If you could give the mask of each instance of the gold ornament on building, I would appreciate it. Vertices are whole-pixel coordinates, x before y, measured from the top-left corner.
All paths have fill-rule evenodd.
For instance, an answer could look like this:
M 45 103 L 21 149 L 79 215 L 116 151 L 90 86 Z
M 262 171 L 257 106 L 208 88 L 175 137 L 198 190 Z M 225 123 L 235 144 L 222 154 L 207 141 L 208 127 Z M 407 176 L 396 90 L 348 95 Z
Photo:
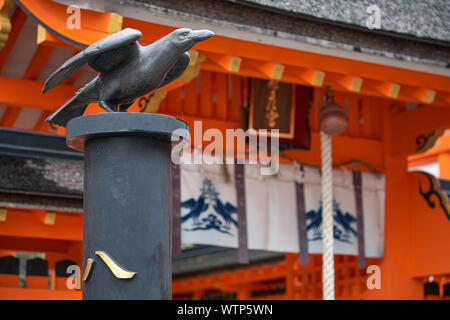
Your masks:
M 11 22 L 9 18 L 9 14 L 14 5 L 14 1 L 12 0 L 0 0 L 0 50 L 4 47 L 8 39 L 10 31 L 11 31 Z

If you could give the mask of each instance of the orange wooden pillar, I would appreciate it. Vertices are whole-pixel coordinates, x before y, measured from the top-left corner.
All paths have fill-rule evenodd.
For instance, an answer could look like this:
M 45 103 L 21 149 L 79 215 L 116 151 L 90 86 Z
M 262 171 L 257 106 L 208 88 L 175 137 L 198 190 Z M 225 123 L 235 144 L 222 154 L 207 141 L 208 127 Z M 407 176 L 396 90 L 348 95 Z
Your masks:
M 383 111 L 384 139 L 385 178 L 386 176 L 385 201 L 385 243 L 384 258 L 380 261 L 381 275 L 381 290 L 371 290 L 368 294 L 369 299 L 423 299 L 423 287 L 421 282 L 413 279 L 410 273 L 411 264 L 413 264 L 411 252 L 411 231 L 409 197 L 408 189 L 407 162 L 406 156 L 392 156 L 392 140 L 396 138 L 392 134 L 392 129 L 395 124 L 392 121 L 392 112 L 386 104 Z
M 407 165 L 406 158 L 390 158 L 388 155 L 386 163 L 386 170 L 385 239 L 385 256 L 381 266 L 381 276 L 382 290 L 386 293 L 384 298 L 393 299 L 421 299 L 423 288 L 420 282 L 412 279 L 410 272 L 412 262 L 411 247 L 411 231 L 410 218 L 409 195 L 407 191 L 409 187 L 407 173 Z

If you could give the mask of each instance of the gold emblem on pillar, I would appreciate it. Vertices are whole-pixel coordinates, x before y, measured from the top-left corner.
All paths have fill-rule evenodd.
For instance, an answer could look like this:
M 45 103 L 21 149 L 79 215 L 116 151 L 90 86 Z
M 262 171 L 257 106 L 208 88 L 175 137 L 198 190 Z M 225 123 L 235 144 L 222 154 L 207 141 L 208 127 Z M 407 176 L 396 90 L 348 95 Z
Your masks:
M 105 263 L 114 275 L 116 278 L 123 279 L 129 279 L 133 278 L 136 273 L 137 272 L 130 271 L 125 269 L 118 264 L 109 254 L 104 251 L 96 251 L 95 254 L 97 254 Z
M 92 258 L 88 258 L 86 264 L 85 269 L 82 280 L 85 281 L 88 279 L 95 262 Z

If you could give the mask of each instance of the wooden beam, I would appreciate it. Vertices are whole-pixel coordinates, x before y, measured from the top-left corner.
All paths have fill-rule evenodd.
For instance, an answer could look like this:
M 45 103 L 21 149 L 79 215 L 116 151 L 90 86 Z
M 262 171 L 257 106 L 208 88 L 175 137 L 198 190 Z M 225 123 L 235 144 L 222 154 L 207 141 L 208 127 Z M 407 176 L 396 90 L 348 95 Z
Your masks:
M 17 251 L 36 252 L 47 252 L 64 253 L 68 251 L 71 241 L 62 240 L 46 239 L 34 238 L 10 236 L 0 236 L 0 249 Z
M 224 71 L 228 72 L 232 72 L 236 73 L 239 72 L 242 60 L 240 57 L 229 55 L 224 55 L 211 53 L 207 55 L 207 59 L 208 59 L 222 68 L 223 68 Z
M 38 47 L 22 79 L 29 80 L 37 80 L 45 65 L 53 50 L 53 47 L 38 46 Z M 0 126 L 10 128 L 14 126 L 15 122 L 19 116 L 21 110 L 18 108 L 8 107 L 5 112 L 0 122 Z
M 54 48 L 46 46 L 39 45 L 23 77 L 24 80 L 34 80 L 38 79 L 50 56 Z M 12 107 L 9 105 L 4 114 L 0 122 L 0 126 L 10 128 L 14 126 L 15 122 L 20 115 L 21 109 Z M 49 127 L 44 125 L 41 127 L 47 127 L 47 132 Z M 40 120 L 39 119 L 37 125 L 38 125 Z
M 339 86 L 342 90 L 346 90 L 351 92 L 355 92 L 360 93 L 363 82 L 363 79 L 357 76 L 345 75 L 327 74 L 326 82 L 331 84 L 333 89 L 334 86 Z
M 384 81 L 396 83 L 401 80 L 401 84 L 405 84 L 419 87 L 423 87 L 433 83 L 432 90 L 450 92 L 450 78 L 446 76 L 433 74 L 394 67 L 334 56 L 292 49 L 278 47 L 270 45 L 242 40 L 216 35 L 207 41 L 201 42 L 195 46 L 196 50 L 204 51 L 207 54 L 212 53 L 230 55 L 238 55 L 243 59 L 242 63 L 244 64 L 246 59 L 250 59 L 262 61 L 273 61 L 275 56 L 277 62 L 286 66 L 294 66 L 309 69 L 311 68 L 320 70 L 326 73 L 347 74 L 355 75 L 365 79 L 362 75 L 370 75 L 371 79 L 379 81 Z M 124 18 L 124 27 L 129 27 L 138 29 L 143 32 L 143 42 L 150 43 L 167 34 L 174 30 L 174 28 L 144 21 L 128 18 Z
M 410 94 L 421 102 L 423 103 L 430 104 L 434 102 L 436 95 L 436 91 L 431 89 L 425 88 L 417 88 L 412 90 L 411 90 Z
M 357 159 L 371 165 L 376 169 L 380 169 L 384 168 L 383 149 L 383 144 L 380 140 L 359 138 L 339 135 L 332 138 L 332 147 L 333 152 L 332 156 L 333 160 L 333 164 L 344 163 Z M 320 134 L 316 132 L 311 132 L 311 150 L 287 150 L 283 152 L 286 156 L 294 158 L 311 165 L 321 166 L 320 149 Z
M 395 99 L 398 97 L 400 90 L 400 85 L 396 83 L 388 82 L 379 82 L 374 85 L 374 89 L 386 97 Z
M 82 29 L 68 29 L 66 22 L 68 17 L 67 12 L 67 6 L 52 1 L 44 0 L 17 0 L 17 4 L 25 10 L 39 22 L 46 29 L 56 36 L 73 45 L 79 48 L 83 48 L 113 33 L 122 29 L 123 18 L 119 15 L 115 13 L 106 13 L 81 9 Z
M 325 73 L 322 71 L 314 69 L 306 69 L 308 70 L 303 70 L 296 73 L 299 78 L 306 82 L 306 84 L 313 86 L 321 87 L 323 84 L 325 77 Z
M 82 235 L 83 215 L 80 213 L 59 213 L 56 219 L 56 212 L 49 212 L 34 210 L 30 210 L 8 209 L 8 219 L 0 224 L 0 236 L 15 237 L 20 237 L 57 240 L 82 241 Z
M 43 111 L 33 130 L 34 131 L 44 132 L 47 133 L 49 132 L 50 124 L 45 121 L 52 113 L 53 112 L 47 111 Z
M 21 109 L 8 107 L 3 114 L 3 115 L 0 121 L 0 127 L 9 128 L 13 127 L 13 126 L 21 111 Z
M 41 46 L 40 44 L 36 50 L 35 54 L 30 62 L 28 67 L 23 77 L 24 79 L 29 80 L 36 80 L 38 79 L 48 60 L 50 56 L 53 51 L 52 47 Z
M 232 39 L 216 36 L 207 41 L 197 44 L 196 48 L 207 53 L 211 52 L 225 54 L 231 54 L 239 52 L 239 55 L 245 62 L 246 58 L 264 61 L 270 61 L 273 57 L 277 57 L 278 63 L 287 66 L 294 66 L 306 68 L 316 68 L 326 73 L 349 74 L 355 75 L 362 78 L 362 75 L 370 75 L 371 79 L 420 87 L 428 86 L 431 82 L 433 85 L 431 89 L 450 92 L 450 77 L 405 69 L 343 58 L 296 50 L 276 47 L 257 43 L 251 43 L 236 39 Z
M 408 96 L 398 94 L 400 86 L 396 84 L 389 84 L 378 81 L 364 79 L 363 83 L 360 90 L 360 94 L 374 97 L 389 98 L 394 98 L 396 93 L 398 100 L 408 101 L 415 100 Z M 312 85 L 311 82 L 312 77 L 301 79 L 296 72 L 297 69 L 289 66 L 283 74 L 281 81 L 302 85 Z M 267 75 L 249 65 L 247 61 L 243 59 L 239 74 L 244 76 L 256 78 L 270 79 Z M 215 72 L 223 72 L 223 69 L 210 61 L 206 60 L 202 65 L 202 70 L 205 70 Z M 349 92 L 347 88 L 335 85 L 337 83 L 328 82 L 327 76 L 323 75 L 325 78 L 323 85 L 328 83 L 332 85 L 334 91 Z M 448 103 L 443 100 L 436 99 L 433 104 L 436 106 L 448 106 Z M 392 89 L 384 91 L 382 90 L 383 84 L 387 84 Z M 319 80 L 322 76 L 320 74 L 321 70 L 317 72 Z M 392 97 L 389 97 L 390 90 L 392 90 Z M 380 90 L 376 90 L 380 84 Z M 313 74 L 313 71 L 308 74 Z
M 57 37 L 51 33 L 46 30 L 41 24 L 38 24 L 37 31 L 37 44 L 41 46 L 53 47 L 57 47 L 62 48 L 71 49 L 75 50 L 79 48 Z
M 249 64 L 253 66 L 257 71 L 263 74 L 270 79 L 279 80 L 283 77 L 285 66 L 281 64 L 272 62 L 256 61 L 249 61 Z
M 45 94 L 41 93 L 44 83 L 36 81 L 0 77 L 0 88 L 3 88 L 0 92 L 0 105 L 5 105 L 18 108 L 35 108 L 43 110 L 54 111 L 63 105 L 79 88 L 75 86 L 62 84 Z
M 443 108 L 432 106 L 422 106 L 409 111 L 403 112 L 393 115 L 392 122 L 393 124 L 391 142 L 391 148 L 390 152 L 394 155 L 410 155 L 421 151 L 423 146 L 429 144 L 429 141 L 434 138 L 438 130 L 445 130 L 446 128 L 450 128 L 450 108 Z

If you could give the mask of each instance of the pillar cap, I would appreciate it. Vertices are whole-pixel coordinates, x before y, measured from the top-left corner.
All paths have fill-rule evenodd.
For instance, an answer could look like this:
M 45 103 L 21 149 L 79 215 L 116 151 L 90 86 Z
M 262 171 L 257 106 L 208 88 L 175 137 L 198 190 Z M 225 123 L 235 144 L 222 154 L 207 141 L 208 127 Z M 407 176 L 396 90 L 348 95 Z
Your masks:
M 144 135 L 155 136 L 170 141 L 171 137 L 175 130 L 180 129 L 185 129 L 182 131 L 178 131 L 176 135 L 178 139 L 189 140 L 189 127 L 187 123 L 174 117 L 160 114 L 148 113 L 116 112 L 109 112 L 89 115 L 78 117 L 73 119 L 68 122 L 66 140 L 68 147 L 83 152 L 86 141 L 93 138 L 127 135 Z

